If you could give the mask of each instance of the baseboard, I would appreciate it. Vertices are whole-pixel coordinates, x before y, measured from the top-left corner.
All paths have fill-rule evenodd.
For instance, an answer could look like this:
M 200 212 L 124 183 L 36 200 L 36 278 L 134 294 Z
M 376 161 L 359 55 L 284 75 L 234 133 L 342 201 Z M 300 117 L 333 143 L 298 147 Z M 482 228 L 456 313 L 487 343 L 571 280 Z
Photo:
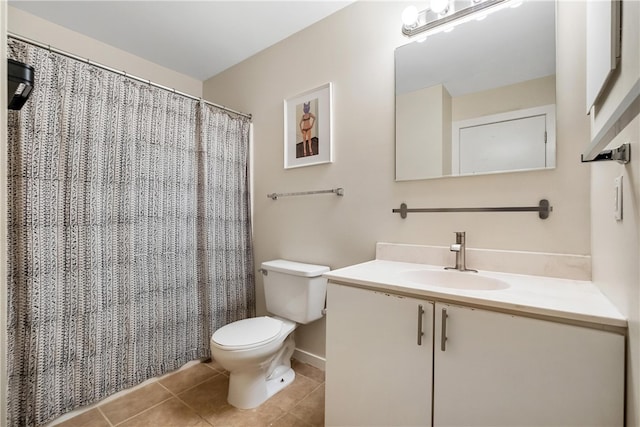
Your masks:
M 323 371 L 325 370 L 326 359 L 325 358 L 300 349 L 296 348 L 293 354 L 293 358 L 301 362 L 308 364 L 317 368 Z

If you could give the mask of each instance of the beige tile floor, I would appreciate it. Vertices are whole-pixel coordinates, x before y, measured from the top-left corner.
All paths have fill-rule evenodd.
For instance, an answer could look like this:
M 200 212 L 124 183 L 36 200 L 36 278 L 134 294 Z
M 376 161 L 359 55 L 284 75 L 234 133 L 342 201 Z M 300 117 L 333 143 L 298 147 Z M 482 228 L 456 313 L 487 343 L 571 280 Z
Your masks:
M 314 367 L 294 360 L 293 367 L 296 373 L 296 377 L 293 383 L 259 407 L 251 410 L 239 410 L 227 404 L 226 399 L 228 384 L 228 373 L 214 362 L 198 364 L 161 379 L 116 399 L 100 405 L 58 425 L 64 427 L 78 427 L 82 426 L 109 427 L 115 426 L 130 427 L 135 426 L 172 427 L 193 426 L 198 427 L 221 426 L 230 427 L 234 426 L 259 427 L 263 426 L 286 427 L 307 427 L 324 425 L 324 372 Z

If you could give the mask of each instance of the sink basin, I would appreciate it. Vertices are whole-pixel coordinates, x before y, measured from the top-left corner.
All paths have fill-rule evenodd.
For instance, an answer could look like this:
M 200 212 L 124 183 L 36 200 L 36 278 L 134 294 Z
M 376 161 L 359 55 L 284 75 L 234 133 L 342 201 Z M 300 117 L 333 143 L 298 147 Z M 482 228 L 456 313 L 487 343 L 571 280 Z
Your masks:
M 509 288 L 509 284 L 503 281 L 489 277 L 483 276 L 473 272 L 463 272 L 447 270 L 425 270 L 409 270 L 400 273 L 402 279 L 421 284 L 445 288 L 467 290 L 499 290 Z

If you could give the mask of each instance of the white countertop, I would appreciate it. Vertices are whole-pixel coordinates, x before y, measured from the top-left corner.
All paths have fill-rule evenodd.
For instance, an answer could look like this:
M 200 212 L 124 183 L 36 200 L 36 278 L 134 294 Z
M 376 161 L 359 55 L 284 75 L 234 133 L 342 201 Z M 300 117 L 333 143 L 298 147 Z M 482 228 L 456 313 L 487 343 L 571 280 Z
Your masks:
M 627 320 L 593 283 L 585 281 L 486 271 L 464 274 L 476 274 L 503 281 L 510 285 L 508 289 L 492 290 L 478 290 L 456 289 L 426 285 L 403 278 L 402 272 L 413 270 L 444 270 L 441 266 L 382 260 L 375 260 L 331 271 L 323 276 L 334 282 L 357 285 L 377 290 L 384 290 L 419 297 L 424 297 L 451 302 L 465 303 L 488 308 L 493 308 L 594 324 L 627 328 Z

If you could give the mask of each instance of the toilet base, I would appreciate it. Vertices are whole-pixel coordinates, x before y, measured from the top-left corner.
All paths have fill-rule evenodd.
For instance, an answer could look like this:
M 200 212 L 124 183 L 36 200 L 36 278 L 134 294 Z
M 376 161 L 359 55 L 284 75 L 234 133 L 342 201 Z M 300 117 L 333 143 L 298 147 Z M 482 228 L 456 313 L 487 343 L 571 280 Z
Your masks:
M 295 373 L 293 369 L 282 366 L 280 368 L 285 368 L 283 373 L 270 379 L 266 381 L 268 398 L 274 395 L 286 387 L 294 381 L 295 377 Z
M 295 377 L 295 372 L 289 367 L 282 365 L 276 368 L 270 379 L 266 379 L 263 371 L 259 370 L 248 372 L 230 373 L 228 397 L 228 403 L 239 409 L 252 409 L 258 407 L 268 399 L 283 389 L 294 381 Z

